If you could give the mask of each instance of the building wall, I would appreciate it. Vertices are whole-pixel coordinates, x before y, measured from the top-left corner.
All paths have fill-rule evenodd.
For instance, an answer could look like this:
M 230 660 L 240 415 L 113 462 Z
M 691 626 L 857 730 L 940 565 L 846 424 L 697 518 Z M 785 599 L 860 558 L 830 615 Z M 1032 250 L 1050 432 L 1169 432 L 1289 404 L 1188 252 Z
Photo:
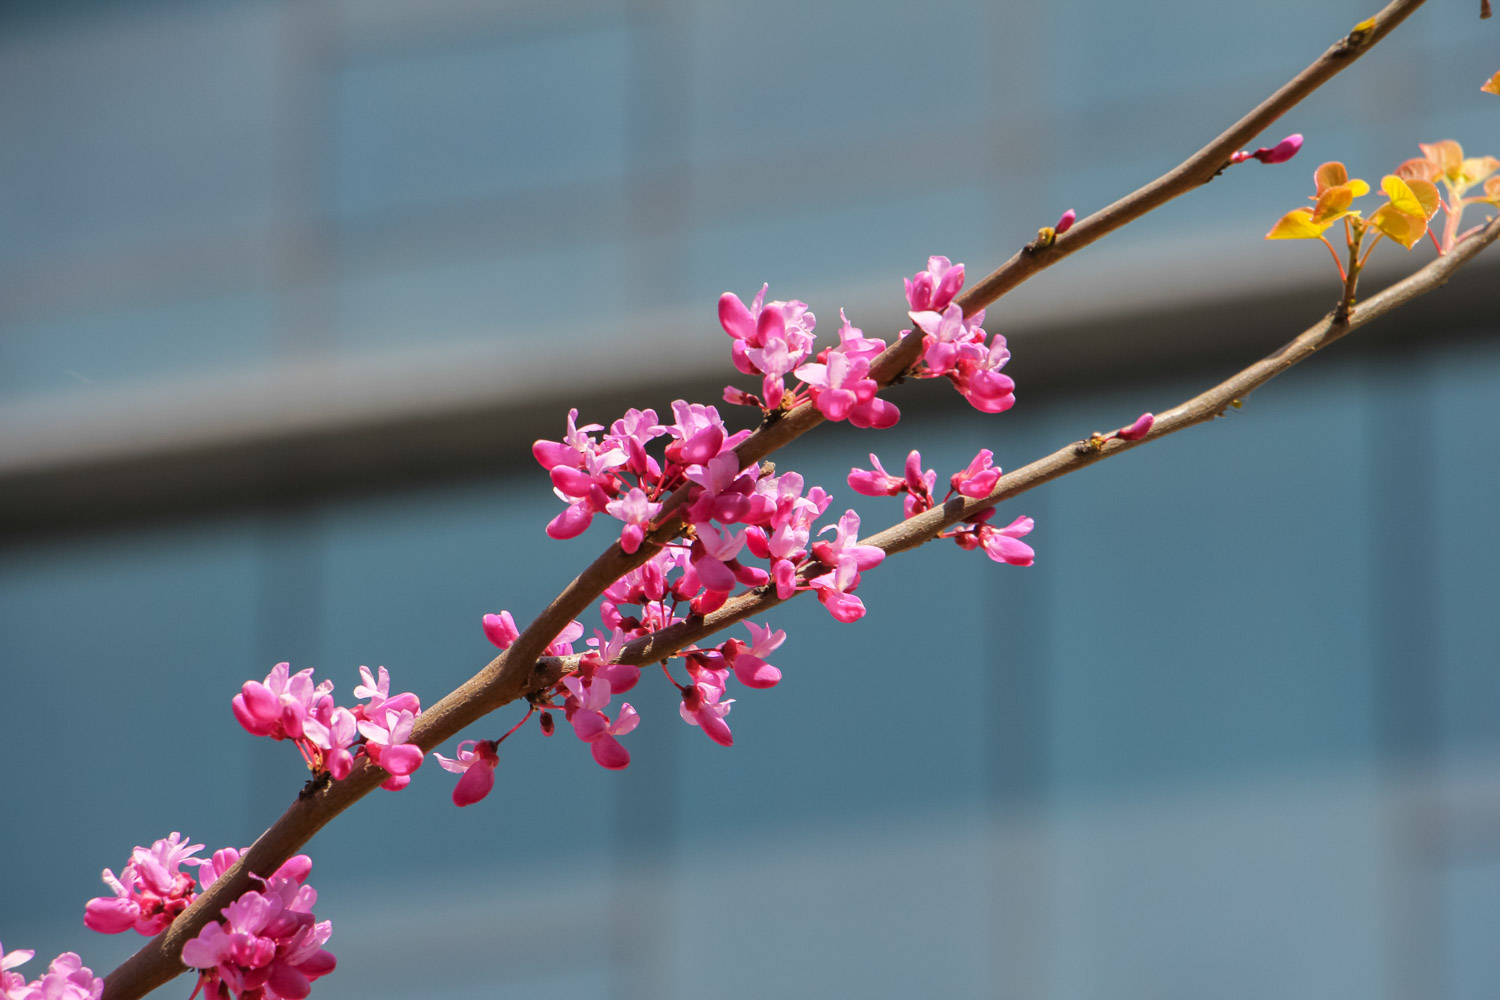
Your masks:
M 1276 3 L 1233 13 L 1184 4 L 885 4 L 240 2 L 11 4 L 0 15 L 0 132 L 27 140 L 0 146 L 0 483 L 59 468 L 77 524 L 0 504 L 0 751 L 6 755 L 0 940 L 109 969 L 141 940 L 92 936 L 78 921 L 99 870 L 174 828 L 214 845 L 249 843 L 287 804 L 305 775 L 293 750 L 240 732 L 227 706 L 240 683 L 284 659 L 352 689 L 359 664 L 383 665 L 430 704 L 489 658 L 482 613 L 533 614 L 606 539 L 548 542 L 540 529 L 556 510 L 540 470 L 524 460 L 473 464 L 432 435 L 386 436 L 381 419 L 517 394 L 524 421 L 464 423 L 521 454 L 532 436 L 559 433 L 574 383 L 617 375 L 640 343 L 641 403 L 663 407 L 686 379 L 728 373 L 711 303 L 725 287 L 808 298 L 828 326 L 840 301 L 871 331 L 902 321 L 896 278 L 939 251 L 983 269 L 1072 204 L 1084 211 L 1171 166 L 1368 12 L 1346 4 L 1337 24 Z M 1419 302 L 1380 345 L 1352 341 L 1260 392 L 1227 418 L 1020 497 L 1003 512 L 1036 516 L 1038 565 L 1024 571 L 934 545 L 866 575 L 867 621 L 841 627 L 810 601 L 781 608 L 783 685 L 735 703 L 735 748 L 719 748 L 675 719 L 675 692 L 643 678 L 629 771 L 604 773 L 568 734 L 508 741 L 496 795 L 462 811 L 431 763 L 402 794 L 376 793 L 309 845 L 339 971 L 316 985 L 318 997 L 917 995 L 966 997 L 1491 996 L 1498 982 L 1500 690 L 1488 630 L 1498 552 L 1488 524 L 1498 475 L 1482 444 L 1500 367 L 1492 310 L 1463 278 L 1444 294 L 1479 306 L 1432 338 Z M 853 503 L 842 477 L 872 449 L 890 465 L 915 446 L 941 471 L 990 446 L 1006 468 L 1185 397 L 1254 356 L 1203 346 L 1233 295 L 1272 346 L 1293 332 L 1262 285 L 1307 286 L 1312 250 L 1255 242 L 1302 195 L 1311 165 L 1338 156 L 1372 177 L 1441 132 L 1479 149 L 1495 109 L 1452 98 L 1492 71 L 1492 50 L 1458 11 L 1432 9 L 1285 122 L 1310 137 L 1304 158 L 1278 171 L 1251 164 L 1078 260 L 1079 286 L 1045 274 L 989 324 L 1014 336 L 1021 405 L 996 418 L 903 386 L 903 424 L 879 435 L 832 427 L 777 458 Z M 359 488 L 319 485 L 210 502 L 195 464 L 283 433 L 314 441 L 296 465 L 274 451 L 278 480 L 325 483 L 335 430 L 368 455 Z M 1192 369 L 1154 375 L 1118 345 L 1165 298 L 1202 306 Z M 131 485 L 168 515 L 114 517 L 99 467 L 188 455 L 173 477 Z M 1084 387 L 1026 382 L 1027 346 L 1115 359 Z M 424 448 L 440 454 L 423 476 L 367 472 Z M 860 500 L 869 529 L 896 519 L 897 505 Z M 620 406 L 594 397 L 584 419 L 610 419 Z

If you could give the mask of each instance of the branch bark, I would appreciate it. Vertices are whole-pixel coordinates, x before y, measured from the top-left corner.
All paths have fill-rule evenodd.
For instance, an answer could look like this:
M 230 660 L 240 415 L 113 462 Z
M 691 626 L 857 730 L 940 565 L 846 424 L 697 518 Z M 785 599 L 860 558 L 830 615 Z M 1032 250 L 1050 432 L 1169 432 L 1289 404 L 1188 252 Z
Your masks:
M 1230 154 L 1251 142 L 1263 129 L 1375 45 L 1425 1 L 1394 0 L 1372 19 L 1363 22 L 1304 70 L 1200 151 L 1160 178 L 1081 221 L 1049 246 L 1030 244 L 956 299 L 968 315 L 984 307 L 1034 274 L 1174 198 L 1209 181 L 1228 164 Z M 633 556 L 613 544 L 568 585 L 501 655 L 421 715 L 411 738 L 427 752 L 495 709 L 555 682 L 568 665 L 565 661 L 540 655 L 557 634 L 592 603 L 609 584 L 646 561 L 681 528 L 675 512 L 686 496 L 686 487 L 670 498 L 661 522 Z M 105 978 L 104 1000 L 135 1000 L 182 973 L 181 950 L 227 904 L 252 887 L 251 873 L 270 874 L 331 820 L 380 784 L 386 773 L 363 758 L 347 779 L 304 791 L 239 860 L 166 929 Z M 922 543 L 946 525 L 1040 483 L 1123 450 L 1124 442 L 1111 442 L 1101 452 L 1078 456 L 1075 445 L 1002 478 L 990 498 L 949 505 L 882 532 L 869 542 L 896 552 Z M 628 646 L 647 663 L 780 602 L 752 592 L 702 619 L 701 630 L 665 631 Z M 743 467 L 755 463 L 819 424 L 825 418 L 807 403 L 756 431 L 736 449 Z M 873 363 L 871 376 L 887 386 L 914 364 L 921 350 L 920 336 L 898 340 Z M 1359 324 L 1376 303 L 1373 298 L 1340 331 L 1327 330 L 1309 353 Z M 1213 411 L 1185 410 L 1194 400 L 1173 412 L 1175 428 L 1211 418 Z M 1162 435 L 1163 414 L 1148 440 Z M 1484 232 L 1493 241 L 1493 225 Z

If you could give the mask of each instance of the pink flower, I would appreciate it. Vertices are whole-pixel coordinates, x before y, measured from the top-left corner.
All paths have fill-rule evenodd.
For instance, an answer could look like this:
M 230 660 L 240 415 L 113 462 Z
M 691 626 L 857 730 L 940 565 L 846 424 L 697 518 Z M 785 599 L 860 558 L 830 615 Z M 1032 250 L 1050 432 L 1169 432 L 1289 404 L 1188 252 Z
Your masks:
M 982 547 L 991 560 L 1017 566 L 1031 566 L 1034 561 L 1034 549 L 1018 540 L 1033 531 L 1034 520 L 1023 515 L 1004 528 L 994 528 L 986 522 L 992 518 L 995 512 L 992 508 L 967 520 L 974 525 L 974 529 L 953 535 L 954 539 L 963 549 Z
M 767 688 L 775 686 L 782 677 L 781 671 L 763 659 L 785 642 L 786 634 L 784 630 L 772 631 L 769 625 L 760 627 L 748 620 L 745 624 L 752 636 L 752 643 L 748 646 L 736 639 L 729 639 L 723 644 L 722 653 L 725 661 L 730 664 L 740 682 L 751 688 Z
M 84 926 L 101 933 L 119 933 L 131 929 L 148 936 L 158 934 L 195 899 L 193 877 L 180 870 L 182 864 L 201 865 L 204 861 L 190 856 L 203 848 L 204 844 L 186 844 L 179 833 L 173 832 L 168 838 L 156 841 L 150 848 L 137 846 L 118 878 L 108 869 L 103 870 L 102 879 L 115 893 L 114 897 L 96 897 L 86 904 Z
M 494 783 L 494 771 L 498 764 L 497 742 L 488 740 L 482 741 L 467 740 L 459 743 L 456 758 L 450 759 L 438 753 L 433 753 L 442 768 L 462 775 L 452 794 L 454 804 L 461 807 L 480 801 L 491 791 Z
M 847 479 L 848 485 L 862 495 L 874 497 L 885 496 L 893 496 L 905 489 L 905 480 L 891 475 L 884 470 L 875 454 L 871 453 L 869 456 L 874 470 L 864 470 L 852 467 Z
M 7 1000 L 100 1000 L 104 985 L 103 979 L 94 976 L 91 969 L 83 966 L 77 953 L 66 952 L 54 959 L 45 975 L 28 984 L 19 973 L 0 971 L 0 998 Z M 5 956 L 0 962 L 0 970 L 7 970 L 30 959 L 34 953 L 30 951 L 17 951 Z
M 1125 441 L 1137 441 L 1146 437 L 1154 425 L 1154 415 L 1148 412 L 1141 415 L 1137 420 L 1127 427 L 1121 428 L 1114 432 L 1113 436 Z
M 274 667 L 263 683 L 248 681 L 243 685 L 241 694 L 235 696 L 232 703 L 234 714 L 243 727 L 254 735 L 271 737 L 278 740 L 287 738 L 298 739 L 302 736 L 302 720 L 310 715 L 316 700 L 332 691 L 332 683 L 326 681 L 314 687 L 312 681 L 313 669 L 308 668 L 289 676 L 289 664 L 283 661 Z
M 384 707 L 372 717 L 360 720 L 358 724 L 359 731 L 366 737 L 365 751 L 372 761 L 383 768 L 393 776 L 381 786 L 396 791 L 409 783 L 411 774 L 421 766 L 423 755 L 419 747 L 409 741 L 416 715 L 408 710 L 396 711 L 388 707 Z
M 182 963 L 201 970 L 200 981 L 208 998 L 227 998 L 229 991 L 244 997 L 248 994 L 271 1000 L 301 1000 L 308 995 L 312 981 L 334 970 L 337 959 L 322 947 L 331 934 L 331 921 L 316 922 L 312 910 L 318 893 L 299 879 L 278 873 L 263 881 L 263 890 L 247 892 L 221 910 L 224 922 L 207 924 L 197 936 L 182 947 Z
M 848 420 L 855 427 L 881 429 L 893 426 L 899 419 L 899 410 L 891 402 L 878 398 L 879 383 L 868 377 L 870 359 L 862 355 L 852 357 L 839 351 L 829 351 L 826 364 L 810 363 L 796 369 L 796 376 L 809 385 L 814 406 L 827 418 L 834 421 Z
M 510 613 L 504 610 L 499 614 L 486 614 L 483 618 L 483 625 L 486 636 L 495 646 L 502 650 L 507 649 L 519 637 L 519 631 Z
M 1267 164 L 1275 164 L 1285 162 L 1294 157 L 1302 146 L 1304 139 L 1303 134 L 1292 134 L 1271 147 L 1262 147 L 1252 152 L 1241 151 L 1231 155 L 1230 163 L 1240 163 L 1252 158 Z
M 734 699 L 720 700 L 724 692 L 723 684 L 714 671 L 703 671 L 696 683 L 680 688 L 683 698 L 680 708 L 680 716 L 689 724 L 700 727 L 713 740 L 723 746 L 733 746 L 732 734 L 725 720 Z
M 608 769 L 622 769 L 630 763 L 630 754 L 616 737 L 628 734 L 639 724 L 639 715 L 629 703 L 624 704 L 613 723 L 604 712 L 612 697 L 611 684 L 600 677 L 585 679 L 570 675 L 562 681 L 571 696 L 568 701 L 569 718 L 579 739 L 590 744 L 590 750 L 596 762 Z
M 620 542 L 623 552 L 632 553 L 637 551 L 644 537 L 644 529 L 661 511 L 663 504 L 658 502 L 650 502 L 642 489 L 636 487 L 631 489 L 624 499 L 611 501 L 606 506 L 606 511 L 612 516 L 624 522 Z
M 7 1000 L 18 1000 L 22 995 L 21 991 L 27 989 L 24 975 L 8 971 L 34 958 L 34 950 L 22 949 L 6 953 L 0 944 L 0 998 Z
M 997 467 L 992 467 L 992 452 L 988 449 L 981 449 L 966 469 L 954 474 L 950 479 L 950 487 L 961 495 L 971 498 L 981 498 L 987 496 L 1001 476 L 1002 470 Z
M 927 311 L 942 312 L 961 288 L 964 280 L 964 264 L 952 265 L 947 257 L 940 256 L 929 257 L 928 269 L 905 281 L 908 303 L 913 311 Z

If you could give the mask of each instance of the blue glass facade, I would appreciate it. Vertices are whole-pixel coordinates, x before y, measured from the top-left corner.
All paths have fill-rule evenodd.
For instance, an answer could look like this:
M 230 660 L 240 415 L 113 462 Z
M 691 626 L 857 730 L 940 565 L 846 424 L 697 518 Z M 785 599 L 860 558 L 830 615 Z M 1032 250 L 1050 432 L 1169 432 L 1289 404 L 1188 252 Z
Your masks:
M 782 685 L 738 700 L 730 751 L 677 722 L 673 691 L 644 677 L 629 771 L 604 773 L 570 734 L 510 740 L 492 799 L 460 812 L 447 801 L 452 780 L 429 763 L 406 792 L 373 794 L 309 845 L 339 971 L 316 985 L 316 997 L 910 997 L 1491 996 L 1500 982 L 1495 774 L 1500 761 L 1500 679 L 1489 628 L 1500 548 L 1490 525 L 1500 474 L 1484 443 L 1500 371 L 1492 311 L 1427 345 L 1417 302 L 1406 349 L 1347 343 L 1254 395 L 1243 411 L 1019 497 L 1001 515 L 1034 515 L 1038 565 L 1025 571 L 933 545 L 867 574 L 869 619 L 842 627 L 810 600 L 780 608 Z M 188 430 L 218 427 L 213 388 L 234 379 L 331 396 L 366 363 L 420 359 L 441 409 L 444 366 L 511 365 L 540 343 L 579 359 L 648 328 L 658 356 L 696 365 L 722 290 L 806 297 L 831 330 L 841 301 L 872 335 L 902 317 L 897 278 L 938 250 L 984 270 L 1071 204 L 1084 211 L 1173 165 L 1368 12 L 1347 2 L 1311 14 L 1288 2 L 1229 12 L 1190 4 L 758 4 L 711 1 L 424 4 L 237 2 L 19 5 L 0 13 L 0 133 L 26 138 L 0 146 L 0 446 L 8 463 L 40 439 L 24 421 L 121 403 L 120 453 L 146 400 Z M 109 969 L 142 941 L 90 935 L 78 920 L 100 870 L 175 828 L 211 845 L 247 844 L 282 810 L 305 776 L 294 750 L 244 735 L 227 710 L 238 685 L 287 659 L 351 690 L 366 663 L 433 702 L 490 658 L 479 616 L 505 607 L 526 620 L 608 539 L 602 526 L 567 544 L 541 534 L 557 505 L 535 463 L 448 467 L 432 479 L 259 497 L 106 526 L 10 530 L 0 543 L 0 804 L 0 940 Z M 1131 309 L 1181 295 L 1212 304 L 1311 249 L 1254 243 L 1322 159 L 1342 157 L 1371 176 L 1443 133 L 1481 152 L 1495 109 L 1452 98 L 1492 71 L 1493 50 L 1456 10 L 1429 10 L 1285 123 L 1310 136 L 1305 158 L 1277 171 L 1252 163 L 1077 261 L 1137 275 Z M 829 428 L 776 457 L 853 503 L 842 477 L 873 448 L 890 468 L 912 446 L 943 471 L 989 446 L 1005 468 L 1186 397 L 1249 357 L 1162 377 L 1127 365 L 1108 387 L 1027 389 L 1024 321 L 1100 316 L 1097 300 L 1048 274 L 988 325 L 1015 335 L 1021 404 L 1001 417 L 916 406 L 888 433 Z M 555 389 L 554 435 L 573 396 L 562 365 L 534 376 Z M 897 502 L 858 501 L 869 531 L 899 517 Z M 396 449 L 372 419 L 359 447 Z M 1180 246 L 1228 263 L 1192 271 Z

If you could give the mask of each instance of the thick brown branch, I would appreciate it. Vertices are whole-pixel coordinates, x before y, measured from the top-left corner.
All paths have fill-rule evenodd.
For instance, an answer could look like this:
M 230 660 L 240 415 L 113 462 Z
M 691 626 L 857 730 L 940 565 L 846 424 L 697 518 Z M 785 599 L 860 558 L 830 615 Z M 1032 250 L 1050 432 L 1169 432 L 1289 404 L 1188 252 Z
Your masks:
M 1385 36 L 1424 0 L 1394 0 L 1212 143 L 1163 177 L 1082 221 L 1046 249 L 1025 249 L 963 294 L 958 301 L 970 313 L 991 302 L 1038 271 L 1207 180 L 1226 165 L 1230 154 Z M 634 555 L 613 544 L 563 590 L 508 649 L 468 681 L 423 713 L 413 731 L 412 741 L 428 751 L 492 711 L 554 681 L 565 663 L 540 656 L 555 636 L 590 605 L 609 584 L 646 561 L 681 528 L 674 512 L 686 495 L 686 487 L 670 498 L 662 521 Z M 303 846 L 324 825 L 380 783 L 385 773 L 362 760 L 350 777 L 299 797 L 234 866 L 165 930 L 105 978 L 104 1000 L 134 1000 L 185 971 L 180 961 L 181 946 L 251 885 L 250 873 L 268 874 Z M 693 636 L 647 637 L 638 651 L 647 663 L 717 630 L 778 603 L 773 595 L 750 594 L 735 600 L 693 625 Z M 754 464 L 823 421 L 823 416 L 806 403 L 759 430 L 736 449 L 742 465 Z M 917 360 L 922 338 L 913 336 L 893 344 L 872 364 L 872 377 L 888 386 Z M 1001 480 L 1000 489 L 1028 470 L 1030 466 Z M 1111 447 L 1089 459 L 1093 461 L 1120 448 Z

